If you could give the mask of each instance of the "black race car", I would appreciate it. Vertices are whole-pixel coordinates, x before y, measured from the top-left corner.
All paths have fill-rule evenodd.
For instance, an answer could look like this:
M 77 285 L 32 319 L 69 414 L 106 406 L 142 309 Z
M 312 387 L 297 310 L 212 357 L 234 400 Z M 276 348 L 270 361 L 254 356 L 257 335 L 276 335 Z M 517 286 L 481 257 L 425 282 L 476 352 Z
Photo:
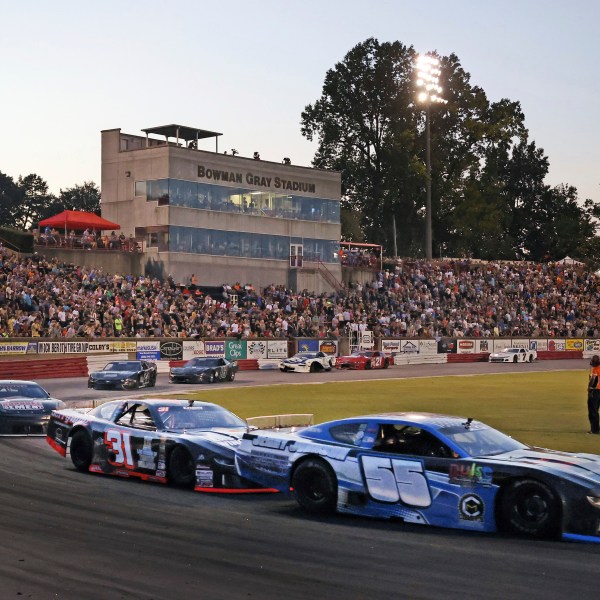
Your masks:
M 87 387 L 97 389 L 117 388 L 120 389 L 131 389 L 143 387 L 153 387 L 156 385 L 157 373 L 157 367 L 155 363 L 142 360 L 130 360 L 126 361 L 114 361 L 110 362 L 100 371 L 90 373 Z
M 170 370 L 170 383 L 213 383 L 217 381 L 233 381 L 238 368 L 237 361 L 229 361 L 224 358 L 208 357 L 204 358 L 193 358 L 180 367 L 172 367 Z
M 63 456 L 70 452 L 71 459 L 76 469 L 125 477 L 137 477 L 147 480 L 193 487 L 198 491 L 240 492 L 251 490 L 265 491 L 262 487 L 240 478 L 235 471 L 235 449 L 244 433 L 249 429 L 247 423 L 222 407 L 214 404 L 196 401 L 157 399 L 110 401 L 88 412 L 70 409 L 53 412 L 48 428 L 47 443 Z
M 48 392 L 36 383 L 31 381 L 15 380 L 0 380 L 0 435 L 45 435 L 51 411 L 62 408 L 66 405 L 60 400 L 51 397 Z

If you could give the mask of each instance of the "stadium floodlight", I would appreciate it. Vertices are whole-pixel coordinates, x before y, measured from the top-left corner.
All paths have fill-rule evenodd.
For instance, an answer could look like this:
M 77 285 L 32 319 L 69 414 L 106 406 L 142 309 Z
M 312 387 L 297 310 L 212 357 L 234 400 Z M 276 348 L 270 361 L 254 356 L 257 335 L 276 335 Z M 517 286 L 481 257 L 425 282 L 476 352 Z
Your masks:
M 420 90 L 417 96 L 419 102 L 425 105 L 426 152 L 426 168 L 427 172 L 426 187 L 426 255 L 427 259 L 432 259 L 432 225 L 431 180 L 430 137 L 430 108 L 431 104 L 445 104 L 448 102 L 441 96 L 443 89 L 439 84 L 440 66 L 440 62 L 438 58 L 429 54 L 418 55 L 415 66 L 417 73 L 416 85 Z

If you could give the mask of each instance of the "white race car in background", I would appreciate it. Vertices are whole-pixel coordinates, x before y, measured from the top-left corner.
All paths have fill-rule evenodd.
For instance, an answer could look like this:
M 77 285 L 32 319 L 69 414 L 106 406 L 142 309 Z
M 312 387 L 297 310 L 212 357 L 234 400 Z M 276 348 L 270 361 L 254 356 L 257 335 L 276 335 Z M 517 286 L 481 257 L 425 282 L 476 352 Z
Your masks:
M 335 357 L 328 355 L 320 351 L 315 352 L 302 352 L 298 353 L 292 357 L 286 359 L 281 362 L 279 367 L 282 372 L 288 371 L 299 372 L 307 372 L 330 371 L 335 361 Z
M 537 351 L 529 349 L 512 347 L 510 348 L 506 348 L 501 352 L 489 354 L 489 362 L 493 363 L 498 362 L 503 362 L 501 363 L 510 362 L 514 363 L 521 362 L 532 362 L 537 359 Z

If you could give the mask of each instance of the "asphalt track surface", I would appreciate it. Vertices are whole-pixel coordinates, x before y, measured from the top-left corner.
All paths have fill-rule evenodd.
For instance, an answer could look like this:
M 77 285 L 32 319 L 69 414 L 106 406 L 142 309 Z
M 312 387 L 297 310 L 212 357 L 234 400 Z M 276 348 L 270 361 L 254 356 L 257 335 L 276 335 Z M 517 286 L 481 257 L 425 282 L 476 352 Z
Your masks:
M 515 598 L 546 599 L 598 597 L 600 545 L 528 540 L 516 537 L 478 534 L 342 516 L 318 518 L 305 516 L 292 499 L 279 495 L 223 496 L 196 493 L 167 486 L 76 472 L 69 462 L 50 449 L 42 438 L 0 438 L 0 598 L 77 599 L 325 599 Z M 522 367 L 528 370 L 585 369 L 584 360 L 525 365 L 439 365 L 400 367 L 382 371 L 304 375 L 244 371 L 231 386 L 306 381 L 500 372 Z M 85 380 L 45 380 L 40 383 L 59 397 L 76 401 L 88 393 L 108 394 L 85 390 Z M 173 390 L 163 375 L 155 391 Z

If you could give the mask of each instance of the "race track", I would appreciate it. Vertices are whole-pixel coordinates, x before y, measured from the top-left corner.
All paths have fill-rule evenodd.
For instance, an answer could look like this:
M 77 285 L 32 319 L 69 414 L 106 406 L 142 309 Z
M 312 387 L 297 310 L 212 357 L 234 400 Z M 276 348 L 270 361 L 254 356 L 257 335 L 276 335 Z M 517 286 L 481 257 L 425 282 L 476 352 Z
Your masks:
M 222 496 L 196 493 L 155 484 L 78 473 L 40 438 L 0 438 L 0 535 L 0 598 L 62 599 L 276 599 L 467 598 L 545 598 L 596 597 L 600 546 L 524 539 L 429 528 L 341 516 L 318 519 L 303 515 L 293 500 L 278 495 Z M 390 376 L 427 376 L 423 366 L 356 373 L 331 373 L 315 376 L 257 372 L 241 372 L 233 386 L 279 381 L 324 380 Z M 86 381 L 47 380 L 40 382 L 59 397 L 75 401 Z M 506 365 L 431 365 L 429 374 L 443 374 L 441 367 L 467 372 L 497 372 Z M 563 361 L 569 365 L 539 362 L 534 365 L 513 365 L 529 369 L 586 368 L 584 361 Z M 157 388 L 174 388 L 161 379 Z

